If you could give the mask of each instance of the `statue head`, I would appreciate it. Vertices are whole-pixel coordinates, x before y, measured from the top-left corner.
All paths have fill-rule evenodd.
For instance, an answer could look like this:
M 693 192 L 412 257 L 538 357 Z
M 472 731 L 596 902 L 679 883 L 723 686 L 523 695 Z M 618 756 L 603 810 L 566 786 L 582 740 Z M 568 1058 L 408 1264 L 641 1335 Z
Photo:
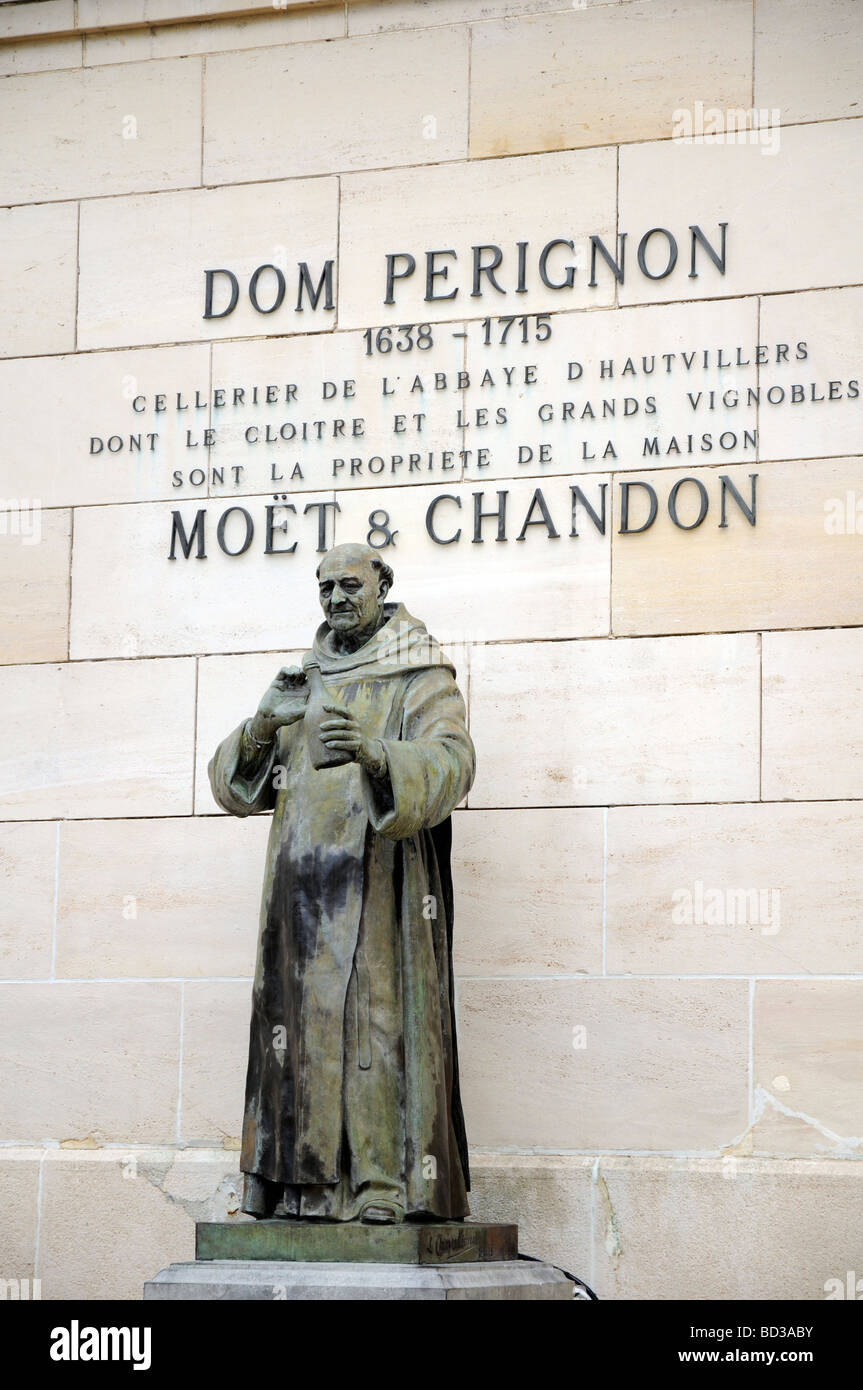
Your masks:
M 393 572 L 373 547 L 360 543 L 347 543 L 335 547 L 326 554 L 317 569 L 320 602 L 326 621 L 342 645 L 355 648 L 367 641 L 382 624 L 385 599 L 393 582 Z

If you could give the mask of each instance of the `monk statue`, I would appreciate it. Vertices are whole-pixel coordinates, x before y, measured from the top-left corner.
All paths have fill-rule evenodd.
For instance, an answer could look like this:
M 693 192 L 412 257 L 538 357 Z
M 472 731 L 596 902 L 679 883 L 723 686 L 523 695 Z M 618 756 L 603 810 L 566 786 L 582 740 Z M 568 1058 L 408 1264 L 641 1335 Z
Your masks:
M 316 571 L 324 619 L 300 667 L 282 667 L 252 716 L 221 742 L 209 767 L 213 795 L 224 811 L 240 816 L 272 811 L 253 992 L 241 1166 L 245 1176 L 243 1210 L 253 1216 L 391 1223 L 406 1220 L 462 1220 L 468 1213 L 469 1170 L 458 1074 L 452 967 L 453 896 L 450 869 L 451 814 L 473 784 L 475 756 L 453 667 L 431 634 L 400 604 L 386 602 L 394 574 L 373 547 L 346 543 L 327 552 Z

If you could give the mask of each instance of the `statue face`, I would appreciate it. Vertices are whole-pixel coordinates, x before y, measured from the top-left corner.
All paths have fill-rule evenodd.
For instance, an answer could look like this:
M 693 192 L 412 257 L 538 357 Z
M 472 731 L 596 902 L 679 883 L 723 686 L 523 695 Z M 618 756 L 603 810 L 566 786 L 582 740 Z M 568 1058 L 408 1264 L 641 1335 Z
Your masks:
M 324 615 L 330 627 L 338 634 L 355 637 L 375 630 L 385 599 L 381 578 L 365 556 L 352 557 L 348 554 L 330 553 L 322 562 L 319 575 L 319 596 Z

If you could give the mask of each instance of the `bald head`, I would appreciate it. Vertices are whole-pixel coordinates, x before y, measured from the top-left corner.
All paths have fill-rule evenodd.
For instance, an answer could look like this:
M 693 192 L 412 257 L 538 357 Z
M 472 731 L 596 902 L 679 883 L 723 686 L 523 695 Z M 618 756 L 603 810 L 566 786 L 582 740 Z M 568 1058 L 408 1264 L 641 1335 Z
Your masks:
M 384 621 L 384 602 L 393 581 L 393 572 L 382 560 L 374 548 L 364 543 L 346 543 L 333 548 L 325 555 L 318 568 L 319 596 L 324 615 L 341 650 L 355 650 L 369 639 Z

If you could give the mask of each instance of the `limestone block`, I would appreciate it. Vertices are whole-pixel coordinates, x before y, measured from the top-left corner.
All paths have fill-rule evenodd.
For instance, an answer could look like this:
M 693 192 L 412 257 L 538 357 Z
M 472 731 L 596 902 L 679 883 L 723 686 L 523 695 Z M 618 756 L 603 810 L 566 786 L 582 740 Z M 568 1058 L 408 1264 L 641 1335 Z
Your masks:
M 173 193 L 91 201 L 82 205 L 78 317 L 79 347 L 88 348 L 198 341 L 276 333 L 325 331 L 333 327 L 335 313 L 324 309 L 325 294 L 314 312 L 305 293 L 303 312 L 296 312 L 300 264 L 305 263 L 316 287 L 329 259 L 336 258 L 338 181 L 321 179 L 186 190 Z M 228 316 L 229 282 L 223 277 L 214 278 L 213 317 L 205 320 L 205 270 L 228 269 L 238 278 L 238 306 Z M 269 312 L 278 290 L 274 271 L 268 270 L 259 282 L 257 300 L 268 312 L 254 310 L 248 291 L 253 273 L 262 265 L 276 265 L 286 277 L 286 292 L 281 307 Z M 129 67 L 104 68 L 124 76 Z
M 737 143 L 706 144 L 666 140 L 620 148 L 619 225 L 634 241 L 656 226 L 671 231 L 678 243 L 677 263 L 666 278 L 651 279 L 635 274 L 620 287 L 621 304 L 774 292 L 857 283 L 863 278 L 863 252 L 857 239 L 847 234 L 859 215 L 863 153 L 856 121 L 782 127 L 774 154 L 768 144 Z M 690 279 L 690 224 L 697 223 L 717 250 L 721 247 L 719 223 L 728 222 L 725 275 L 703 254 L 697 261 L 697 278 Z M 670 257 L 667 239 L 656 237 L 644 252 L 652 274 L 661 275 Z
M 327 43 L 272 48 L 214 56 L 207 61 L 205 80 L 204 180 L 208 183 L 231 183 L 237 180 L 286 178 L 383 166 L 430 164 L 467 156 L 468 33 L 465 29 L 447 28 L 431 34 L 398 33 L 370 39 L 337 39 Z
M 62 826 L 58 884 L 57 971 L 60 978 L 250 976 L 254 967 L 267 822 L 184 817 L 149 820 L 67 822 Z
M 268 499 L 240 497 L 215 501 L 202 498 L 170 506 L 159 503 L 77 510 L 73 566 L 71 649 L 73 658 L 256 650 L 273 651 L 308 644 L 321 619 L 314 571 L 320 557 L 317 550 L 319 518 L 326 516 L 328 547 L 332 542 L 332 509 L 322 514 L 318 505 L 332 501 L 332 495 L 300 494 L 294 515 L 280 505 L 273 513 L 272 554 L 265 554 Z M 186 559 L 179 530 L 171 561 L 172 512 L 178 511 L 191 549 Z M 205 557 L 198 558 L 195 524 L 202 510 Z M 240 553 L 250 527 L 239 509 L 245 508 L 253 530 L 249 548 Z M 230 508 L 222 534 L 230 555 L 219 544 L 219 526 Z M 105 592 L 105 572 L 112 573 L 112 590 Z
M 142 24 L 155 25 L 183 20 L 194 21 L 215 16 L 236 14 L 239 9 L 245 14 L 270 14 L 273 7 L 272 0 L 215 0 L 132 0 L 130 17 Z M 117 12 L 116 0 L 78 0 L 78 26 L 83 29 L 116 28 Z M 291 9 L 297 4 L 297 0 L 287 0 Z
M 71 513 L 67 510 L 45 510 L 35 497 L 13 499 L 6 492 L 4 500 L 9 510 L 0 514 L 5 533 L 0 534 L 0 658 L 3 664 L 65 660 L 68 650 L 70 539 Z
M 0 487 L 7 498 L 21 491 L 21 478 L 46 507 L 146 500 L 196 494 L 194 487 L 178 492 L 172 474 L 179 468 L 186 479 L 205 449 L 187 447 L 189 433 L 196 442 L 210 423 L 208 350 L 205 344 L 134 351 L 91 353 L 0 362 L 0 387 L 5 448 L 0 463 Z
M 30 0 L 30 3 L 7 5 L 4 11 L 0 11 L 0 39 L 16 39 L 57 33 L 74 27 L 75 0 Z
M 790 974 L 863 972 L 863 945 L 858 927 L 863 906 L 863 879 L 859 859 L 863 812 L 857 802 L 653 807 L 612 807 L 608 814 L 607 967 L 611 974 Z
M 33 1142 L 49 1138 L 65 1143 L 164 1143 L 175 1137 L 180 1026 L 180 985 L 171 983 L 9 983 L 0 986 L 3 1007 L 0 1014 L 7 1083 L 0 1099 L 3 1132 L 9 1139 Z
M 863 1173 L 859 1164 L 836 1162 L 818 1163 L 744 1159 L 729 1155 L 722 1159 L 606 1156 L 597 1169 L 595 1230 L 596 1290 L 601 1298 L 657 1300 L 818 1300 L 826 1298 L 825 1283 L 833 1277 L 845 1282 L 847 1270 L 858 1268 L 862 1230 L 860 1190 Z
M 863 1041 L 860 1034 L 861 999 L 863 984 L 860 980 L 797 980 L 756 980 L 754 1007 L 754 1079 L 756 1090 L 755 1148 L 757 1153 L 860 1158 L 863 1148 L 863 1117 L 859 1081 Z
M 48 823 L 26 822 L 0 824 L 0 975 L 7 979 L 47 979 L 51 973 L 58 827 Z
M 191 661 L 83 663 L 5 667 L 3 679 L 2 712 L 8 751 L 0 766 L 0 806 L 6 820 L 114 817 L 181 814 L 191 812 L 194 698 L 194 666 Z
M 250 978 L 243 981 L 191 981 L 184 986 L 183 1086 L 180 1136 L 184 1142 L 207 1140 L 238 1145 L 242 1127 L 246 1068 L 247 1064 L 252 983 Z
M 590 291 L 585 276 L 576 276 L 571 290 L 551 290 L 542 284 L 537 263 L 544 246 L 553 239 L 580 241 L 594 233 L 613 245 L 616 174 L 615 150 L 599 149 L 590 151 L 564 151 L 528 158 L 451 163 L 430 167 L 346 175 L 341 182 L 339 327 L 363 327 L 367 325 L 436 322 L 465 314 L 544 313 L 553 310 L 609 307 L 613 302 L 614 280 Z M 508 297 L 500 297 L 481 279 L 482 296 L 473 298 L 473 246 L 495 244 L 503 251 L 498 280 Z M 393 305 L 386 305 L 387 255 L 412 255 L 417 266 L 410 276 L 401 274 L 410 267 L 402 258 L 394 261 Z M 548 255 L 548 278 L 564 280 L 568 249 L 558 247 Z M 525 271 L 526 293 L 517 295 L 519 241 L 529 242 Z M 432 280 L 434 300 L 426 301 L 427 271 L 448 273 Z M 438 256 L 429 266 L 426 253 L 435 250 L 455 251 L 456 255 Z
M 747 0 L 724 0 L 721 16 L 721 42 L 717 41 L 717 12 L 712 0 L 688 0 L 684 24 L 674 0 L 637 0 L 634 4 L 560 7 L 558 13 L 478 25 L 473 33 L 471 99 L 471 156 L 479 157 L 663 138 L 671 133 L 675 110 L 700 100 L 710 106 L 749 106 L 752 80 L 752 12 Z
M 763 343 L 805 344 L 806 360 L 797 360 L 797 346 L 790 347 L 789 361 L 761 370 L 762 404 L 759 413 L 759 457 L 764 459 L 811 458 L 859 453 L 860 446 L 859 364 L 863 343 L 863 288 L 852 288 L 763 297 L 761 301 L 761 331 Z
M 542 1149 L 556 1151 L 716 1149 L 745 1131 L 748 1108 L 748 983 L 742 980 L 692 979 L 610 979 L 496 980 L 461 979 L 459 990 L 459 1050 L 467 1130 L 472 1144 L 481 1149 Z
M 474 1153 L 470 1155 L 471 1187 L 469 1198 L 473 1219 L 516 1223 L 519 1229 L 520 1252 L 554 1263 L 590 1283 L 591 1248 L 590 1243 L 591 1212 L 593 1197 L 591 1174 L 595 1161 L 592 1157 L 546 1155 Z
M 459 812 L 454 818 L 452 862 L 456 907 L 454 962 L 457 976 L 503 976 L 602 973 L 602 818 L 600 810 L 563 809 L 509 810 Z
M 470 807 L 576 805 L 754 799 L 758 788 L 758 660 L 757 637 L 712 635 L 688 638 L 515 644 L 475 648 L 471 669 L 471 732 L 478 751 L 478 770 Z
M 820 120 L 859 115 L 860 90 L 863 83 L 863 14 L 854 0 L 819 0 L 816 5 L 803 0 L 759 0 L 755 10 L 755 104 L 760 108 L 779 109 L 784 123 Z
M 851 624 L 863 622 L 863 547 L 853 526 L 857 524 L 856 498 L 860 475 L 860 459 L 845 458 L 690 469 L 664 476 L 645 472 L 638 477 L 653 488 L 660 500 L 655 523 L 643 534 L 621 535 L 617 525 L 612 542 L 612 618 L 614 631 L 623 635 Z M 634 488 L 630 508 L 630 525 L 637 526 L 648 519 L 648 493 Z M 674 501 L 680 525 L 673 523 L 668 508 L 670 490 L 681 483 Z M 695 530 L 680 529 L 694 523 L 706 505 L 704 521 Z M 755 487 L 755 526 L 750 523 L 745 509 L 751 512 Z M 863 534 L 863 497 L 861 493 L 859 528 Z M 848 494 L 856 499 L 849 511 Z M 732 485 L 744 504 L 734 498 Z
M 455 0 L 399 0 L 361 0 L 347 4 L 348 30 L 350 34 L 375 33 L 407 28 L 424 28 L 457 21 L 475 23 L 520 14 L 530 14 L 561 9 L 561 0 Z M 585 3 L 597 3 L 599 0 L 585 0 Z
M 200 183 L 201 81 L 198 60 L 179 60 L 99 69 L 79 69 L 8 78 L 0 91 L 0 144 L 5 178 L 1 195 L 6 202 L 38 202 L 74 197 L 93 197 L 183 186 Z M 131 257 L 129 244 L 123 244 L 122 254 Z M 109 292 L 117 294 L 117 285 L 108 285 Z
M 140 1299 L 142 1282 L 160 1262 L 192 1253 L 194 1246 L 194 1225 L 183 1203 L 166 1190 L 165 1177 L 171 1171 L 172 1151 L 131 1150 L 52 1151 L 46 1159 L 43 1176 L 43 1206 L 40 1230 L 40 1263 L 44 1299 Z
M 15 1297 L 26 1298 L 37 1296 L 32 1280 L 37 1277 L 36 1264 L 36 1235 L 38 1223 L 38 1190 L 43 1151 L 37 1148 L 19 1147 L 4 1145 L 0 1150 L 0 1179 L 5 1201 L 3 1240 L 3 1273 L 0 1280 L 18 1281 L 5 1285 L 0 1281 L 0 1288 L 4 1288 L 3 1298 L 8 1301 Z
M 858 713 L 863 692 L 863 632 L 855 628 L 763 634 L 762 796 L 766 799 L 836 799 L 860 797 L 863 786 L 863 734 Z
M 34 43 L 22 42 L 0 46 L 0 75 L 5 76 L 34 73 L 58 69 L 82 67 L 82 39 L 77 37 L 57 37 Z M 35 9 L 36 5 L 21 7 Z
M 0 355 L 9 356 L 68 351 L 75 346 L 77 207 L 69 202 L 28 207 L 24 206 L 0 209 L 0 264 L 2 341 Z
M 85 60 L 87 66 L 221 52 L 328 39 L 343 36 L 345 29 L 344 7 L 326 5 L 295 11 L 286 8 L 274 10 L 271 3 L 253 18 L 211 21 L 87 34 Z

